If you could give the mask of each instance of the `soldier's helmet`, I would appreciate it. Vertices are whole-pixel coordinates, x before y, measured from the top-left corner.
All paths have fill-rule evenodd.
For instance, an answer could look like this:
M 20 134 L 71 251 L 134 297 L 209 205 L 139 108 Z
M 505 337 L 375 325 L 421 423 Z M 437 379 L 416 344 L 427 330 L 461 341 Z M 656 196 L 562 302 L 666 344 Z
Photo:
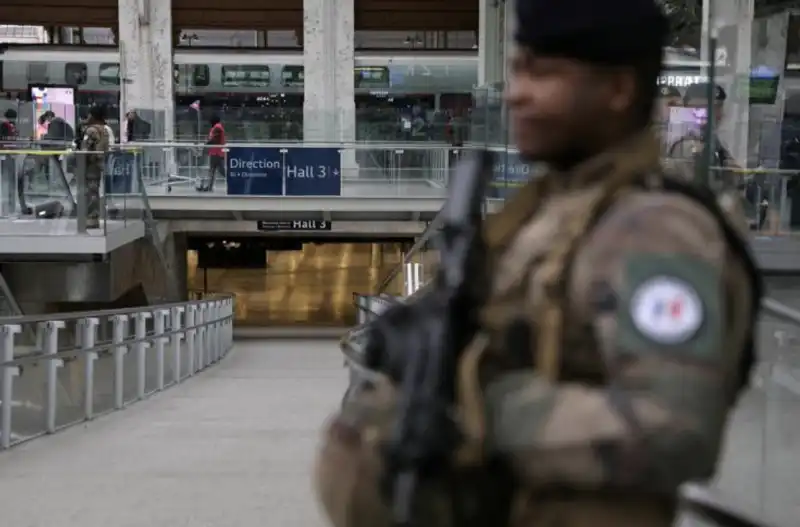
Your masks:
M 660 85 L 658 93 L 659 97 L 667 99 L 682 99 L 681 93 L 676 87 L 667 85 Z
M 90 118 L 99 121 L 105 121 L 106 117 L 106 110 L 104 105 L 96 104 L 91 106 L 89 110 L 89 114 Z
M 683 98 L 685 104 L 690 104 L 694 101 L 705 101 L 707 98 L 709 87 L 709 83 L 695 83 L 688 86 Z M 715 84 L 711 87 L 712 89 L 715 102 L 722 103 L 727 99 L 727 95 L 725 91 L 721 86 Z

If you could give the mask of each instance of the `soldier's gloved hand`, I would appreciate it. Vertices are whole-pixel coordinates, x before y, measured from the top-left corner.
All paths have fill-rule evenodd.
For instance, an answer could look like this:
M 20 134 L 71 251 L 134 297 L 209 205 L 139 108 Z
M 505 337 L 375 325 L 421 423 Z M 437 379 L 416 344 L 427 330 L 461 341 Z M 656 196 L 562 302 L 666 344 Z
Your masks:
M 371 369 L 385 374 L 395 382 L 400 382 L 404 376 L 407 364 L 413 353 L 422 352 L 429 341 L 428 336 L 432 321 L 436 316 L 432 298 L 424 296 L 410 304 L 396 304 L 391 306 L 372 322 L 367 330 L 367 342 L 365 348 L 365 365 Z

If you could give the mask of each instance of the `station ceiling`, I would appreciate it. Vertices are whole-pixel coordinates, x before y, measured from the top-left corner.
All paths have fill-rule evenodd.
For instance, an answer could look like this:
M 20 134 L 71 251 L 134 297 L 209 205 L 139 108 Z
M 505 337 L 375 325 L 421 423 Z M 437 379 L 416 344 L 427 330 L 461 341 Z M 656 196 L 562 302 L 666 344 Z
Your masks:
M 172 0 L 174 28 L 211 29 L 302 30 L 303 0 Z M 355 27 L 360 30 L 460 31 L 478 31 L 478 0 L 355 0 L 356 8 Z M 0 22 L 5 24 L 86 27 L 117 27 L 117 0 L 0 0 Z

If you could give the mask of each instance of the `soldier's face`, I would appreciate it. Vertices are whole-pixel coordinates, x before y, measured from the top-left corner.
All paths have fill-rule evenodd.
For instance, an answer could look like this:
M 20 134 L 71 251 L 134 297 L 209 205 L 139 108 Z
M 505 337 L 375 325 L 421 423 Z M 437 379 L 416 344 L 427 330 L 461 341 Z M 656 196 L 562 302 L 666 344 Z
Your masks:
M 532 160 L 548 162 L 560 162 L 593 152 L 604 135 L 620 121 L 617 111 L 627 111 L 635 91 L 635 82 L 630 86 L 629 94 L 621 94 L 619 80 L 583 63 L 569 59 L 538 56 L 528 50 L 518 50 L 512 60 L 505 96 L 510 108 L 513 130 L 517 146 L 523 156 Z M 610 123 L 606 126 L 598 126 L 598 123 Z
M 690 99 L 686 104 L 687 107 L 698 108 L 707 108 L 707 100 L 702 98 L 695 99 Z M 723 105 L 720 103 L 714 103 L 714 118 L 715 124 L 719 124 L 722 119 L 723 115 Z

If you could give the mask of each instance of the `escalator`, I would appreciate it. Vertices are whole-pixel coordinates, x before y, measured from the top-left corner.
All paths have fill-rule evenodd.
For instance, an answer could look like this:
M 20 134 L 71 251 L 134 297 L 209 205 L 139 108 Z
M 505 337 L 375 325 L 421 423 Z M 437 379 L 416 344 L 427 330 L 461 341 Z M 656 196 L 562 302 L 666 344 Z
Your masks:
M 5 197 L 9 202 L 6 206 L 6 216 L 13 211 L 26 218 L 49 219 L 74 217 L 77 211 L 77 202 L 74 193 L 74 176 L 65 171 L 65 163 L 61 154 L 38 150 L 25 150 L 19 149 L 19 153 L 12 154 L 4 152 L 2 165 L 3 173 L 3 182 L 9 187 L 16 188 L 16 195 L 8 192 Z

